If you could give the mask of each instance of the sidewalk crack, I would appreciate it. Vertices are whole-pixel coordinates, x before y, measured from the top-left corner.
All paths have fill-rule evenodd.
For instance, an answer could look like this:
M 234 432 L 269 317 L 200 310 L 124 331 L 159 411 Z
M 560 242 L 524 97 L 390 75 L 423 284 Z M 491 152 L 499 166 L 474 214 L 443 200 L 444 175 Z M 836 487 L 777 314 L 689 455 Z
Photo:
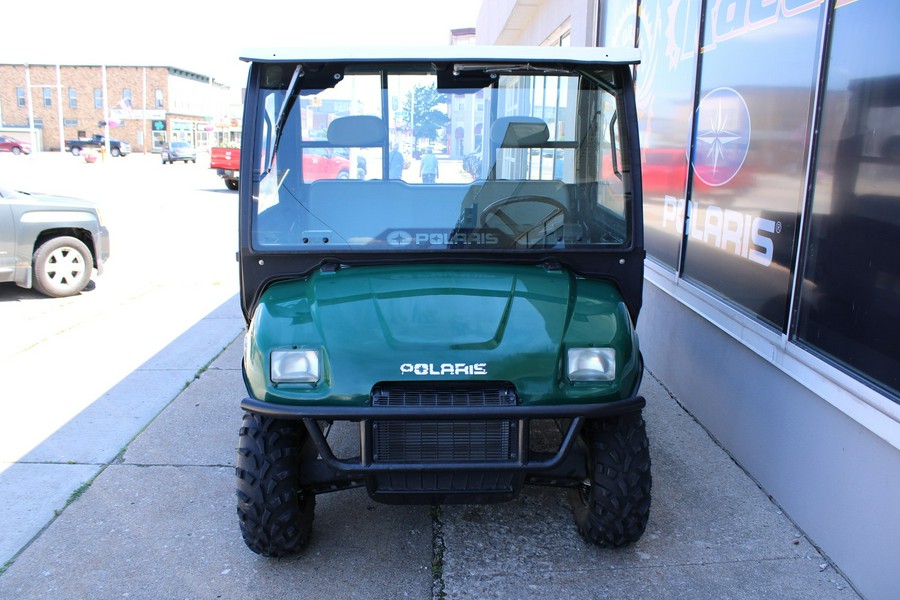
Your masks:
M 432 581 L 432 596 L 433 600 L 446 600 L 445 585 L 443 577 L 445 546 L 443 531 L 442 513 L 440 505 L 432 505 L 431 509 L 432 525 L 432 557 L 431 561 Z

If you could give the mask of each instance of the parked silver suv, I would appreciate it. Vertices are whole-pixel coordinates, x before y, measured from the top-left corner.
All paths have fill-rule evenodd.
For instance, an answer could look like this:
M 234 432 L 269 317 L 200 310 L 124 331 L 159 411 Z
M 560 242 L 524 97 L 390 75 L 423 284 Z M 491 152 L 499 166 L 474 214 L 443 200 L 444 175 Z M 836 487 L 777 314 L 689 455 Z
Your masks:
M 33 194 L 11 190 L 0 185 L 0 282 L 14 282 L 21 287 L 32 288 L 48 296 L 61 297 L 78 294 L 87 286 L 95 268 L 100 276 L 109 254 L 109 236 L 107 228 L 102 225 L 97 207 L 88 201 L 71 198 Z
M 189 142 L 181 141 L 175 141 L 166 145 L 161 152 L 162 164 L 171 164 L 177 161 L 190 162 L 196 163 L 196 149 Z

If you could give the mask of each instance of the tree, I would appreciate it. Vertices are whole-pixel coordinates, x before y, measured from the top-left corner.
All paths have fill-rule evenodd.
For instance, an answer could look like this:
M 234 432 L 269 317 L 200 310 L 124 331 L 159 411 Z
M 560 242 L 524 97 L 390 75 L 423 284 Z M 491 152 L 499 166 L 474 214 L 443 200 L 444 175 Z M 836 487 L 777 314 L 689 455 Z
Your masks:
M 405 98 L 403 107 L 400 113 L 400 118 L 411 131 L 415 142 L 414 147 L 418 148 L 418 140 L 423 138 L 434 142 L 437 138 L 440 130 L 448 125 L 450 120 L 446 112 L 447 98 L 445 94 L 439 93 L 433 84 L 429 86 L 416 86 Z

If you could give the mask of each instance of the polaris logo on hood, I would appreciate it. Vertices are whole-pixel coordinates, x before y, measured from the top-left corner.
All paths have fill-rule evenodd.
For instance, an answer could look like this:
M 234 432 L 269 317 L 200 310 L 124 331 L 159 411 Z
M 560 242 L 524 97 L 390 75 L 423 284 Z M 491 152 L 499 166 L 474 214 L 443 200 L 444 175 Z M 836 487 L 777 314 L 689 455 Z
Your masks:
M 400 371 L 402 375 L 431 376 L 458 376 L 487 375 L 486 363 L 476 363 L 472 364 L 460 363 L 445 363 L 441 364 L 427 363 L 405 363 L 400 365 Z

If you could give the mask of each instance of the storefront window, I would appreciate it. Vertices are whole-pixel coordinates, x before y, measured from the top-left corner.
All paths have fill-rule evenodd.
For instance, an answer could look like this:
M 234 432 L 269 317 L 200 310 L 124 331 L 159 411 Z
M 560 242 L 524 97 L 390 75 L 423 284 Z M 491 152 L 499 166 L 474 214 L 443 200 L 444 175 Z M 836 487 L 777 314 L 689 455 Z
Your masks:
M 601 3 L 601 27 L 599 33 L 599 45 L 610 47 L 635 47 L 637 0 L 607 0 Z
M 822 4 L 814 2 L 789 11 L 779 2 L 762 3 L 726 2 L 707 2 L 698 103 L 695 115 L 692 193 L 685 208 L 688 219 L 683 277 L 704 286 L 782 332 L 786 326 L 799 219 L 805 193 L 804 185 L 812 101 L 817 79 Z
M 834 14 L 832 44 L 821 118 L 814 192 L 806 239 L 796 336 L 801 344 L 887 389 L 896 396 L 900 393 L 900 241 L 900 65 L 896 58 L 900 45 L 894 31 L 900 19 L 900 3 L 871 1 L 839 2 Z M 879 52 L 872 52 L 871 40 L 879 40 Z
M 642 51 L 642 63 L 636 69 L 637 100 L 641 131 L 643 197 L 644 208 L 645 244 L 649 256 L 676 270 L 684 231 L 685 193 L 688 170 L 688 144 L 691 132 L 697 53 L 700 0 L 690 0 L 674 4 L 671 0 L 643 0 L 641 12 L 639 45 Z

